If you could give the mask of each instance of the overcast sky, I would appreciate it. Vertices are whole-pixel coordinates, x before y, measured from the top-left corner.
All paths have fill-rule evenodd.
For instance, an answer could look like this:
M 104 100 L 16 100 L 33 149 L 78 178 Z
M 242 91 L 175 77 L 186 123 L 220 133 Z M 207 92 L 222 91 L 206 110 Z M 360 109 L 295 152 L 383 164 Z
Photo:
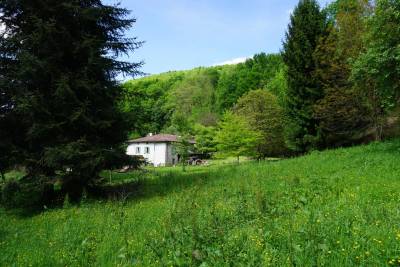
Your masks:
M 189 69 L 199 66 L 210 66 L 224 63 L 239 62 L 248 57 L 261 52 L 272 53 L 280 51 L 290 15 L 298 0 L 164 0 L 102 0 L 107 4 L 114 4 L 120 2 L 122 6 L 132 11 L 132 15 L 137 18 L 137 24 L 129 31 L 128 36 L 136 36 L 147 43 L 130 57 L 128 61 L 138 61 L 143 60 L 145 64 L 142 70 L 147 73 L 152 74 L 164 72 L 171 70 L 180 70 Z M 319 0 L 322 7 L 326 6 L 332 0 Z

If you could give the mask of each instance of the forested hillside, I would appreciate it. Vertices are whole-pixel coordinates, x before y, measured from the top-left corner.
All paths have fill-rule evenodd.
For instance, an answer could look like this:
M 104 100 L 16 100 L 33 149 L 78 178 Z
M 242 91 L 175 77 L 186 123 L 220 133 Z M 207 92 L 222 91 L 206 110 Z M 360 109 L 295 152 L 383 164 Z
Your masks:
M 144 135 L 150 132 L 158 132 L 163 131 L 176 132 L 177 128 L 185 124 L 191 129 L 196 123 L 205 126 L 216 126 L 218 120 L 225 111 L 233 107 L 239 98 L 251 90 L 262 89 L 269 91 L 282 100 L 285 90 L 284 64 L 280 55 L 261 53 L 241 64 L 212 67 L 203 67 L 185 71 L 170 72 L 130 81 L 124 84 L 124 98 L 121 104 L 124 111 L 128 117 L 133 131 L 132 135 Z
M 165 132 L 196 136 L 198 143 L 197 149 L 203 152 L 216 152 L 221 155 L 261 157 L 304 153 L 312 150 L 353 145 L 399 135 L 399 84 L 398 79 L 399 45 L 399 27 L 394 25 L 399 21 L 399 4 L 395 1 L 380 0 L 376 4 L 367 0 L 337 0 L 322 9 L 316 1 L 300 1 L 293 11 L 280 54 L 259 54 L 241 64 L 204 68 L 160 74 L 127 82 L 124 86 L 123 100 L 119 103 L 130 125 L 131 137 L 142 136 L 150 132 Z M 232 143 L 233 136 L 236 143 Z

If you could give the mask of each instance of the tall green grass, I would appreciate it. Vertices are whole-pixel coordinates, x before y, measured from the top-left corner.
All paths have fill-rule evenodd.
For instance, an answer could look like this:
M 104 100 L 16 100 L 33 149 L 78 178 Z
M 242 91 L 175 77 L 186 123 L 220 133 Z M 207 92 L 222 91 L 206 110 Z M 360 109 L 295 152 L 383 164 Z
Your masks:
M 22 217 L 0 210 L 0 266 L 270 266 L 400 266 L 400 140 L 352 148 L 313 153 L 303 157 L 275 162 L 254 162 L 238 165 L 215 166 L 192 168 L 183 173 L 180 168 L 169 168 L 141 173 L 120 175 L 119 180 L 127 178 L 140 179 L 140 194 L 123 196 L 119 201 L 97 201 L 85 200 L 78 206 L 65 205 L 62 209 L 49 210 L 32 217 Z

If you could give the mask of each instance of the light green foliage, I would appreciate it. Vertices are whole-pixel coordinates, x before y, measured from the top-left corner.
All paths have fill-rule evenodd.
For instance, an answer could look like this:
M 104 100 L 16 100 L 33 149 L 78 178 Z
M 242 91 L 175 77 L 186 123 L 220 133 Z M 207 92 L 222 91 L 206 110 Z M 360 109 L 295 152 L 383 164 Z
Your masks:
M 179 113 L 184 114 L 193 121 L 199 123 L 206 125 L 216 125 L 215 104 L 215 88 L 218 81 L 219 74 L 217 69 L 211 68 L 208 69 L 204 68 L 199 68 L 186 73 L 185 78 L 172 89 L 169 93 L 167 101 L 167 104 L 174 113 Z
M 286 67 L 284 66 L 279 70 L 266 86 L 267 91 L 271 92 L 272 94 L 276 96 L 279 103 L 282 107 L 284 106 L 286 98 L 287 86 L 287 78 Z
M 200 124 L 196 124 L 194 128 L 194 132 L 196 137 L 196 142 L 195 146 L 197 150 L 201 153 L 211 153 L 216 152 L 216 148 L 215 135 L 217 130 L 216 127 L 209 126 L 209 127 L 204 126 Z
M 187 134 L 191 133 L 193 130 L 192 128 L 193 122 L 189 120 L 188 115 L 183 113 L 175 112 L 172 116 L 171 121 L 171 125 L 167 128 L 166 128 L 165 132 L 175 134 L 183 134 L 181 133 Z
M 143 136 L 150 132 L 160 132 L 170 120 L 172 115 L 172 108 L 167 105 L 168 92 L 178 83 L 181 82 L 184 76 L 184 72 L 171 72 L 160 75 L 157 75 L 130 81 L 124 84 L 123 89 L 123 96 L 119 104 L 130 124 L 131 131 L 134 131 L 136 135 Z
M 262 135 L 256 146 L 257 157 L 264 157 L 281 156 L 288 152 L 288 150 L 285 144 L 283 133 L 284 127 L 284 112 L 281 106 L 279 105 L 277 97 L 271 93 L 265 90 L 260 89 L 249 92 L 240 98 L 234 108 L 234 112 L 239 115 L 244 117 L 247 122 Z
M 0 266 L 183 266 L 197 265 L 210 266 L 323 266 L 375 266 L 396 265 L 399 258 L 400 237 L 398 204 L 400 200 L 398 175 L 400 171 L 398 163 L 400 140 L 353 148 L 313 153 L 305 157 L 275 162 L 248 163 L 240 165 L 188 168 L 184 174 L 180 168 L 163 168 L 140 175 L 144 179 L 140 184 L 141 194 L 126 201 L 91 201 L 67 208 L 50 210 L 31 217 L 14 216 L 0 209 Z M 128 177 L 135 174 L 123 174 Z
M 262 136 L 260 132 L 252 128 L 248 121 L 243 117 L 235 114 L 231 112 L 226 112 L 223 117 L 219 125 L 219 129 L 215 137 L 215 141 L 217 144 L 217 150 L 218 155 L 223 157 L 230 156 L 238 157 L 238 161 L 240 156 L 256 156 L 256 148 L 258 143 Z

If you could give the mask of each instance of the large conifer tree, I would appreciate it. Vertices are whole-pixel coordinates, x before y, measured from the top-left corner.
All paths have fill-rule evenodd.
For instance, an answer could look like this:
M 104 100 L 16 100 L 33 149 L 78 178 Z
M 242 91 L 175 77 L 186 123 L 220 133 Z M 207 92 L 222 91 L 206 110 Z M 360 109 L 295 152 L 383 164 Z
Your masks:
M 12 109 L 7 117 L 18 118 L 17 135 L 13 137 L 13 142 L 22 158 L 18 163 L 25 166 L 29 172 L 27 178 L 45 177 L 49 179 L 61 178 L 65 191 L 78 196 L 84 187 L 97 178 L 100 171 L 122 157 L 123 153 L 121 146 L 126 137 L 126 128 L 122 115 L 115 106 L 120 90 L 116 77 L 121 73 L 136 75 L 141 63 L 129 63 L 116 60 L 122 54 L 127 54 L 142 45 L 135 39 L 124 38 L 124 31 L 130 28 L 136 20 L 128 18 L 129 11 L 120 7 L 103 5 L 100 0 L 1 0 L 0 5 L 0 23 L 5 24 L 7 34 L 1 36 L 0 55 L 2 66 L 0 75 L 2 88 L 12 102 Z M 1 131 L 6 135 L 14 129 L 1 127 Z
M 315 70 L 315 63 L 313 59 L 313 55 L 319 39 L 326 29 L 326 17 L 320 10 L 319 6 L 315 0 L 301 0 L 293 12 L 284 43 L 283 59 L 287 66 L 288 87 L 287 92 L 286 111 L 289 121 L 286 131 L 288 146 L 295 150 L 303 152 L 314 147 L 318 141 L 317 123 L 313 118 L 313 105 L 322 95 L 322 91 L 318 83 L 313 74 Z

